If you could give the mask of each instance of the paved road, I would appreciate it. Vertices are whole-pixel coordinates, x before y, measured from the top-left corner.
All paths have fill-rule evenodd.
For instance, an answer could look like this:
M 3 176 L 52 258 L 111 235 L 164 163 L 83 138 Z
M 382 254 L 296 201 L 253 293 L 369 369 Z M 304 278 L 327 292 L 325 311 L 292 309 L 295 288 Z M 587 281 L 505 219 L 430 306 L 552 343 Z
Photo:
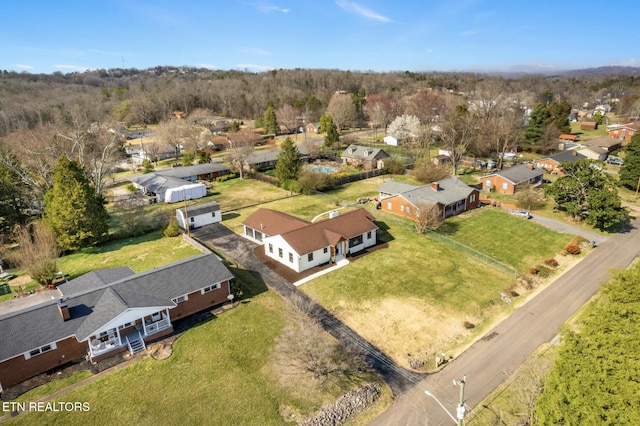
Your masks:
M 448 425 L 454 423 L 435 400 L 426 396 L 423 391 L 430 390 L 454 415 L 459 395 L 459 388 L 453 385 L 452 380 L 468 375 L 465 391 L 467 406 L 473 408 L 483 400 L 520 366 L 540 345 L 553 339 L 566 321 L 598 291 L 600 283 L 610 278 L 609 268 L 617 270 L 625 269 L 640 253 L 640 219 L 636 219 L 626 232 L 610 237 L 589 254 L 585 259 L 562 275 L 553 283 L 493 329 L 440 372 L 427 377 L 414 387 L 398 397 L 393 406 L 372 423 L 376 426 L 427 425 Z
M 223 225 L 218 223 L 197 229 L 191 232 L 192 237 L 196 238 L 228 259 L 233 261 L 258 277 L 271 288 L 287 299 L 296 298 L 297 306 L 303 305 L 307 307 L 307 313 L 318 321 L 323 327 L 327 331 L 348 348 L 362 355 L 367 362 L 385 381 L 390 387 L 395 395 L 401 394 L 412 387 L 422 379 L 424 375 L 409 372 L 396 364 L 382 352 L 336 318 L 332 314 L 296 288 L 293 284 L 287 282 L 257 259 L 253 253 L 256 244 L 234 233 Z
M 608 237 L 598 233 L 592 232 L 580 227 L 565 223 L 565 222 L 534 214 L 531 220 L 539 224 L 554 230 L 558 232 L 581 236 L 590 241 L 595 241 L 598 245 L 606 241 Z

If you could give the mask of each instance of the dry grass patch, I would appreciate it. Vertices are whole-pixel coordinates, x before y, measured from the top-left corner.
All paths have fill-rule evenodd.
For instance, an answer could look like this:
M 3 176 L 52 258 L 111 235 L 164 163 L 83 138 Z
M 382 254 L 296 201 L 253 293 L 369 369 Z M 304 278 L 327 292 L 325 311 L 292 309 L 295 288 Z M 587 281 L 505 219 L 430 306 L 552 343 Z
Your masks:
M 421 359 L 427 362 L 422 370 L 435 368 L 435 357 L 440 355 L 446 348 L 450 348 L 467 339 L 470 332 L 463 327 L 464 320 L 474 322 L 474 318 L 465 317 L 453 310 L 427 302 L 423 299 L 413 298 L 388 297 L 381 300 L 370 301 L 355 306 L 344 300 L 339 301 L 341 319 L 350 327 L 356 330 L 367 340 L 382 350 L 406 368 L 411 368 L 410 360 Z

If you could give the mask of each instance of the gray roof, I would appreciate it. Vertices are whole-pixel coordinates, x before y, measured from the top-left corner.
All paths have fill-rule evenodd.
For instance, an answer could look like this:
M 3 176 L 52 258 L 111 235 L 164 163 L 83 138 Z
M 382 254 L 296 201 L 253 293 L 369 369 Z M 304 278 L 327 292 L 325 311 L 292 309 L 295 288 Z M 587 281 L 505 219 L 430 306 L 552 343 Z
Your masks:
M 390 180 L 383 183 L 379 189 L 379 192 L 384 193 L 393 194 L 397 195 L 420 187 L 420 186 L 399 182 L 392 180 Z
M 166 176 L 162 176 L 156 173 L 148 173 L 141 176 L 133 177 L 128 180 L 135 183 L 154 193 L 159 194 L 164 193 L 169 189 L 180 187 L 190 183 L 182 179 Z
M 105 287 L 116 281 L 135 274 L 135 273 L 130 267 L 126 266 L 125 267 L 113 268 L 92 271 L 72 280 L 58 286 L 59 291 L 61 292 L 62 296 L 66 298 L 73 297 Z
M 276 161 L 279 155 L 280 151 L 279 149 L 267 149 L 265 150 L 255 151 L 246 157 L 245 162 L 246 164 L 250 165 Z
M 375 148 L 353 144 L 350 144 L 343 152 L 341 158 L 350 158 L 364 160 L 371 160 L 385 158 L 390 156 L 386 152 L 379 148 Z
M 434 182 L 439 185 L 437 191 L 433 188 L 433 184 L 424 185 L 405 192 L 398 194 L 410 202 L 415 205 L 420 202 L 437 203 L 445 206 L 466 199 L 470 194 L 476 190 L 458 179 L 453 177 Z
M 220 207 L 218 202 L 214 201 L 193 206 L 187 206 L 189 216 L 193 217 L 198 215 L 210 213 L 216 211 L 220 211 Z M 185 207 L 178 209 L 184 213 Z
M 529 164 L 518 164 L 503 170 L 483 176 L 483 178 L 491 176 L 500 176 L 516 185 L 520 183 L 529 181 L 531 179 L 544 175 L 544 170 L 535 167 L 531 168 Z
M 195 165 L 180 167 L 176 167 L 165 170 L 157 171 L 154 173 L 161 176 L 178 178 L 183 179 L 187 177 L 197 176 L 224 171 L 230 171 L 227 167 L 217 163 L 205 163 Z
M 170 299 L 188 294 L 215 283 L 232 279 L 233 275 L 214 254 L 193 257 L 122 278 L 105 286 L 101 286 L 99 279 L 88 279 L 96 287 L 94 291 L 76 293 L 65 300 L 69 309 L 71 318 L 64 322 L 57 306 L 57 300 L 53 300 L 18 311 L 11 312 L 0 316 L 0 361 L 9 359 L 38 347 L 73 336 L 81 340 L 127 309 L 137 307 L 163 307 L 174 306 Z M 69 289 L 84 288 L 73 280 L 66 284 Z
M 581 159 L 586 159 L 586 156 L 574 150 L 568 150 L 549 156 L 540 160 L 550 159 L 559 163 L 568 162 L 575 162 Z

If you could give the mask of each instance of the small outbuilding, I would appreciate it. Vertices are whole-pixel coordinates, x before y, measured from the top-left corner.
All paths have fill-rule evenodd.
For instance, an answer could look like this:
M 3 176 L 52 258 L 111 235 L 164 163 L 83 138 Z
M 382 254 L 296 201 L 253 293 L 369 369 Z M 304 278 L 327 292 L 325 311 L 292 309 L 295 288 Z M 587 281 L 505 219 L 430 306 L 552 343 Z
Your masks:
M 199 228 L 207 225 L 220 222 L 222 219 L 219 203 L 215 201 L 189 207 L 188 205 L 182 208 L 176 209 L 176 218 L 180 227 L 186 230 L 188 222 L 189 229 Z

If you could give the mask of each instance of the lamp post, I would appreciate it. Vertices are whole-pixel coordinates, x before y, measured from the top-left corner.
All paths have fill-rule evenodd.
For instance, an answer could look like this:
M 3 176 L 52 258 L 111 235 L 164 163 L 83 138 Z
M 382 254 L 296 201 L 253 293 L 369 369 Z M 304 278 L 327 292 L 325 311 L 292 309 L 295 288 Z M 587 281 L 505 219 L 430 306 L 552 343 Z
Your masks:
M 427 396 L 432 397 L 449 416 L 458 426 L 464 426 L 464 419 L 466 412 L 464 397 L 464 389 L 466 382 L 466 374 L 461 380 L 453 379 L 453 386 L 460 386 L 459 402 L 456 408 L 456 416 L 449 412 L 445 406 L 428 390 L 424 392 Z

